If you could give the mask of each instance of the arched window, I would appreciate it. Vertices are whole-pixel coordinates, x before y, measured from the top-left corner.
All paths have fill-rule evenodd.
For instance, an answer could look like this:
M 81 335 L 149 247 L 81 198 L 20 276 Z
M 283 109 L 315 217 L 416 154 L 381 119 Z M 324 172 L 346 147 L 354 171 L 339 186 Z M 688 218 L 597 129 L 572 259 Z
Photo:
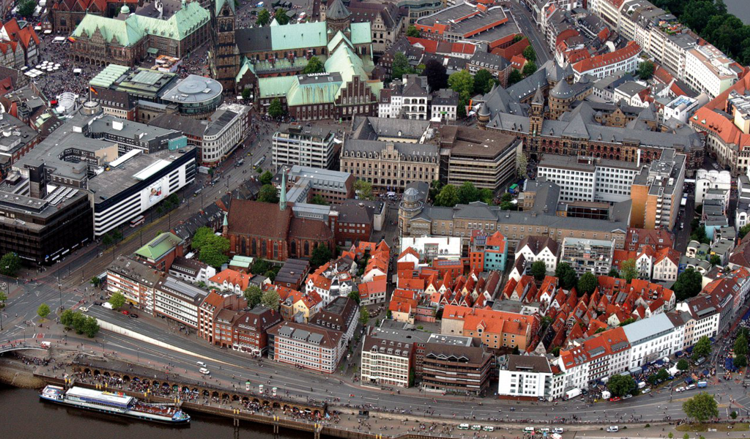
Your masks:
M 309 241 L 305 241 L 304 244 L 304 252 L 303 256 L 310 256 L 310 254 Z

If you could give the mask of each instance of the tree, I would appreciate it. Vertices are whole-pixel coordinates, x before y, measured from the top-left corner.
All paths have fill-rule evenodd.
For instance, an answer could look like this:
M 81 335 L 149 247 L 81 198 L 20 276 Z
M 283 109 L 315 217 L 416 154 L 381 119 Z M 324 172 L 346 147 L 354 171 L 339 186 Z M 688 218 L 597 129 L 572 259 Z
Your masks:
M 50 313 L 51 312 L 49 307 L 46 303 L 42 303 L 38 308 L 37 313 L 40 318 L 45 319 Z
M 597 277 L 591 272 L 586 272 L 578 279 L 577 286 L 577 291 L 579 295 L 590 294 L 594 292 L 598 285 Z
M 620 276 L 624 279 L 629 283 L 634 279 L 638 277 L 638 272 L 636 268 L 636 262 L 633 258 L 623 261 L 620 265 Z
M 14 277 L 17 275 L 18 271 L 21 267 L 21 259 L 16 253 L 10 252 L 3 255 L 0 259 L 0 273 L 7 276 Z
M 406 36 L 411 37 L 419 38 L 421 35 L 420 31 L 414 25 L 410 25 L 407 29 Z
M 436 196 L 434 204 L 438 206 L 452 207 L 459 203 L 460 199 L 459 197 L 458 190 L 455 186 L 451 185 L 444 185 L 439 194 Z
M 494 194 L 492 190 L 488 188 L 484 188 L 480 190 L 479 191 L 479 201 L 481 201 L 489 205 L 493 204 L 493 202 Z
M 701 243 L 710 244 L 710 239 L 707 237 L 704 224 L 697 227 L 693 228 L 693 232 L 690 237 L 693 240 L 695 240 Z
M 90 338 L 94 338 L 98 332 L 100 328 L 96 318 L 90 316 L 85 319 L 85 322 L 82 328 L 82 332 L 86 334 Z
M 516 165 L 517 173 L 518 177 L 523 179 L 527 178 L 528 161 L 526 155 L 522 152 L 517 153 L 517 160 Z
M 266 185 L 271 184 L 273 179 L 273 175 L 270 171 L 266 170 L 266 171 L 262 173 L 259 179 L 262 185 Z
M 468 104 L 474 90 L 474 79 L 471 75 L 468 70 L 462 70 L 450 75 L 448 79 L 448 83 L 450 88 L 459 94 L 459 106 L 458 110 L 461 117 L 465 117 L 465 108 Z
M 61 313 L 60 318 L 60 323 L 67 329 L 68 329 L 72 328 L 73 322 L 73 317 L 74 313 L 71 309 L 66 309 Z
M 94 276 L 90 279 L 89 283 L 95 288 L 99 287 L 101 283 L 101 281 L 99 277 L 98 276 Z
M 657 379 L 662 381 L 662 382 L 667 380 L 669 376 L 670 376 L 668 371 L 664 368 L 663 368 L 659 370 L 656 375 Z
M 748 351 L 748 340 L 744 333 L 740 333 L 737 337 L 734 344 L 734 351 L 735 357 L 733 361 L 734 365 L 739 368 L 746 367 L 748 363 L 747 359 Z
M 397 52 L 394 56 L 394 59 L 391 68 L 392 73 L 391 76 L 392 79 L 401 79 L 404 74 L 414 73 L 414 71 L 409 64 L 408 59 L 405 54 L 401 52 Z
M 699 340 L 694 347 L 692 355 L 693 359 L 698 359 L 702 357 L 705 358 L 709 356 L 712 350 L 711 340 L 706 336 L 702 336 Z
M 241 93 L 241 95 L 246 105 L 248 102 L 252 93 L 252 90 L 249 88 L 244 88 Z
M 225 254 L 226 250 L 223 250 L 219 247 L 211 245 L 213 246 L 208 246 L 202 249 L 199 256 L 199 260 L 204 263 L 218 269 L 224 264 L 229 261 L 229 257 Z
M 641 63 L 638 68 L 637 73 L 640 79 L 645 80 L 649 80 L 653 75 L 655 68 L 655 66 L 653 62 L 647 60 Z
M 207 227 L 202 227 L 197 230 L 193 238 L 192 244 L 192 248 L 199 251 L 199 260 L 218 269 L 230 259 L 226 254 L 229 250 L 230 244 L 228 239 L 224 237 L 215 235 L 211 229 Z
M 114 244 L 114 240 L 113 239 L 109 233 L 106 233 L 102 238 L 102 244 L 103 244 L 105 248 L 107 248 Z
M 270 23 L 271 19 L 270 12 L 266 9 L 264 9 L 259 12 L 256 20 L 256 24 L 259 26 L 264 26 Z
M 459 200 L 461 204 L 468 204 L 475 201 L 479 200 L 479 192 L 477 188 L 469 181 L 465 181 L 458 189 Z
M 287 14 L 287 11 L 282 8 L 278 8 L 277 10 L 276 8 L 274 15 L 274 19 L 281 25 L 285 25 L 289 23 L 289 18 Z
M 356 180 L 353 186 L 358 199 L 367 200 L 371 200 L 374 198 L 373 195 L 372 184 L 364 180 Z
M 608 273 L 607 275 L 611 277 L 616 277 L 616 278 L 620 276 L 620 275 L 616 268 L 611 268 Z
M 430 184 L 429 195 L 429 199 L 433 201 L 433 203 L 443 186 L 443 183 L 438 180 L 433 180 Z
M 81 334 L 84 332 L 84 328 L 87 320 L 85 315 L 79 311 L 78 311 L 73 314 L 72 325 L 73 329 L 75 330 L 77 334 Z
M 207 243 L 210 238 L 214 233 L 212 229 L 208 227 L 201 227 L 195 231 L 191 244 L 192 250 L 199 250 Z
M 273 118 L 277 118 L 283 116 L 285 112 L 280 100 L 276 98 L 270 103 L 268 111 L 268 115 Z
M 270 269 L 271 265 L 270 263 L 262 258 L 256 258 L 253 263 L 251 269 L 251 273 L 258 275 L 262 275 Z
M 680 274 L 673 285 L 672 290 L 675 292 L 677 301 L 682 301 L 696 296 L 701 291 L 702 285 L 702 275 L 692 268 L 688 268 Z
M 448 77 L 445 66 L 440 62 L 434 59 L 430 59 L 425 65 L 425 69 L 423 70 L 422 74 L 427 77 L 428 84 L 431 90 L 440 90 L 448 87 Z
M 530 43 L 523 51 L 522 54 L 525 59 L 530 62 L 535 62 L 536 60 L 536 54 L 534 49 Z
M 6 299 L 8 298 L 6 293 L 2 291 L 0 291 L 0 302 L 4 307 Z
M 746 226 L 741 227 L 738 234 L 740 239 L 744 238 L 750 231 L 750 224 L 744 225 Z
M 18 14 L 24 17 L 28 18 L 32 17 L 36 7 L 37 3 L 32 0 L 27 0 L 20 3 L 17 10 Z
M 733 365 L 738 368 L 743 368 L 747 366 L 748 364 L 747 355 L 736 355 L 734 359 L 733 360 Z
M 530 61 L 525 64 L 523 68 L 522 73 L 524 77 L 527 77 L 531 75 L 537 71 L 537 67 L 535 63 Z
M 331 251 L 328 247 L 324 245 L 318 244 L 313 250 L 311 255 L 310 262 L 312 267 L 316 268 L 323 265 L 331 260 L 333 256 Z
M 348 294 L 348 298 L 353 299 L 351 300 L 355 301 L 359 306 L 361 298 L 359 292 L 357 291 L 352 291 Z
M 626 319 L 621 322 L 620 321 L 619 327 L 623 327 L 633 323 L 637 320 L 636 319 L 632 317 Z
M 263 293 L 261 300 L 261 304 L 273 310 L 278 310 L 280 301 L 280 296 L 276 290 L 271 289 Z
M 531 274 L 537 281 L 541 281 L 545 278 L 546 274 L 546 265 L 544 261 L 538 260 L 533 263 L 530 270 Z
M 474 76 L 474 94 L 481 94 L 483 95 L 491 91 L 492 87 L 495 83 L 495 77 L 489 71 L 485 69 L 480 69 Z
M 273 184 L 267 184 L 262 186 L 259 192 L 258 201 L 262 202 L 271 203 L 279 203 L 278 190 Z
M 112 305 L 113 309 L 117 310 L 123 307 L 126 301 L 125 297 L 122 293 L 118 292 L 114 292 L 110 297 L 108 301 L 108 302 Z
M 612 395 L 613 396 L 621 397 L 628 394 L 637 387 L 635 380 L 629 375 L 613 375 L 607 383 L 607 388 Z
M 513 69 L 509 75 L 508 78 L 508 86 L 512 85 L 519 82 L 523 79 L 523 76 L 520 70 L 516 69 Z
M 718 417 L 718 406 L 714 396 L 704 392 L 702 392 L 683 403 L 683 410 L 687 416 L 687 417 L 695 420 L 699 423 L 703 423 L 713 418 Z
M 689 363 L 684 359 L 680 359 L 677 363 L 676 365 L 677 369 L 683 372 L 689 369 Z
M 328 201 L 327 201 L 319 194 L 317 194 L 312 197 L 310 202 L 311 204 L 322 205 L 329 205 Z
M 360 308 L 360 313 L 359 322 L 362 326 L 366 326 L 369 321 L 370 316 L 368 311 L 366 307 L 364 307 L 364 306 Z
M 555 272 L 555 276 L 560 280 L 560 286 L 564 289 L 569 290 L 577 285 L 578 278 L 577 274 L 573 268 L 567 263 L 564 262 L 557 265 Z
M 710 256 L 709 261 L 712 266 L 718 266 L 722 264 L 722 261 L 720 256 L 715 254 Z
M 251 285 L 245 290 L 243 294 L 250 308 L 254 308 L 256 306 L 261 303 L 263 292 L 260 287 L 255 285 Z
M 117 229 L 113 229 L 111 233 L 112 234 L 112 238 L 114 241 L 116 243 L 122 240 L 123 238 L 123 236 L 121 230 Z
M 318 57 L 314 56 L 309 59 L 307 64 L 305 68 L 303 69 L 302 74 L 308 74 L 321 73 L 325 72 L 325 67 Z

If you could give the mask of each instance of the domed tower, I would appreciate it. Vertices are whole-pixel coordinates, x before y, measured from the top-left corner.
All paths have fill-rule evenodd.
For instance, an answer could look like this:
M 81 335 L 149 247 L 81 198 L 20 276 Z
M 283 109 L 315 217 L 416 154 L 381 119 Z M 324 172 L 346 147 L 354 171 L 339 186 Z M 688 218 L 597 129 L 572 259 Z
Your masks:
M 422 212 L 424 206 L 418 190 L 411 186 L 410 188 L 406 189 L 403 195 L 402 200 L 399 205 L 399 211 L 398 215 L 399 219 L 399 231 L 402 236 L 408 232 L 409 221 L 420 213 Z
M 486 106 L 486 103 L 482 103 L 480 107 L 477 116 L 478 127 L 481 129 L 486 130 L 487 123 L 489 122 L 491 115 L 489 111 Z
M 350 23 L 351 25 L 351 13 L 341 0 L 333 0 L 326 8 L 325 18 L 328 30 L 328 36 L 329 40 L 335 36 L 340 31 L 344 33 L 347 37 L 351 38 Z
M 560 80 L 549 93 L 549 99 L 550 117 L 553 119 L 558 119 L 560 115 L 570 110 L 570 106 L 576 97 L 576 93 L 566 80 Z

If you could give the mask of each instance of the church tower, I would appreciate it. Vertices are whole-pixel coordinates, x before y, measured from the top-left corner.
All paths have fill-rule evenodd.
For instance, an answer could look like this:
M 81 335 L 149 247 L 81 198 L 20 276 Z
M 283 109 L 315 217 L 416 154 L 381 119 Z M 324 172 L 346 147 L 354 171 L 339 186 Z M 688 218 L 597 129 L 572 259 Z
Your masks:
M 211 7 L 212 23 L 212 49 L 210 52 L 210 68 L 212 77 L 221 83 L 225 93 L 235 93 L 235 86 L 236 76 L 239 71 L 239 51 L 235 39 L 235 33 L 236 17 L 234 0 L 216 0 L 215 7 Z
M 282 211 L 286 210 L 287 204 L 286 176 L 287 170 L 286 168 L 282 168 L 282 178 L 280 191 L 279 204 L 280 210 Z
M 332 2 L 327 6 L 325 16 L 328 33 L 328 37 L 329 41 L 340 31 L 344 33 L 348 38 L 351 38 L 351 32 L 350 28 L 351 20 L 351 13 L 341 0 L 332 0 Z
M 530 136 L 536 136 L 541 133 L 544 117 L 544 112 L 545 100 L 541 88 L 538 88 L 531 104 L 529 131 Z

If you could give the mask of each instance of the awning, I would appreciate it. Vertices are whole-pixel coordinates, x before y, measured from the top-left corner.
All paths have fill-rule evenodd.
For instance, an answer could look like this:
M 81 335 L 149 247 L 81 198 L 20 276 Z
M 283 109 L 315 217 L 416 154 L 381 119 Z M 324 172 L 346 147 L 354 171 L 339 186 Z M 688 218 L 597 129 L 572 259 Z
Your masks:
M 159 51 L 158 48 L 155 48 L 151 47 L 147 49 L 147 51 L 149 54 L 156 55 L 158 52 Z

